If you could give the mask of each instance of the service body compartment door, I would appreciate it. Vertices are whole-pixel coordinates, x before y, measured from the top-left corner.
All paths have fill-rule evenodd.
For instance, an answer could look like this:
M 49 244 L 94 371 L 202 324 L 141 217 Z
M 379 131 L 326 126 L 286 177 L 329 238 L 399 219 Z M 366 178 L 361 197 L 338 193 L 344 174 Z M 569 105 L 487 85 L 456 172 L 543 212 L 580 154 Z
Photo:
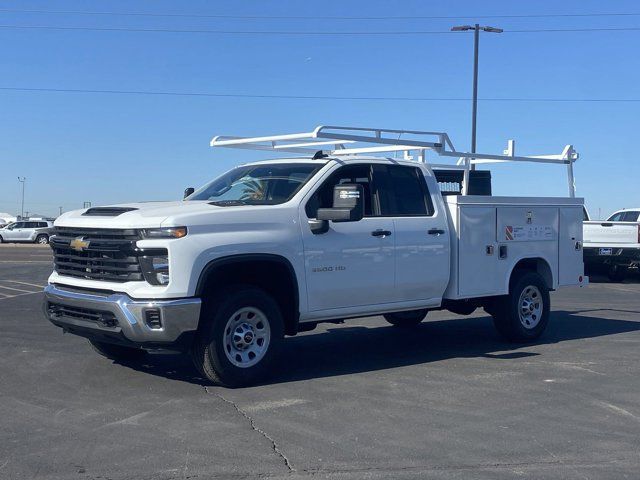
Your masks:
M 458 264 L 459 296 L 479 296 L 495 294 L 502 286 L 502 282 L 498 275 L 498 258 L 495 238 L 496 208 L 487 206 L 461 206 L 459 210 L 459 260 Z
M 544 259 L 549 265 L 553 279 L 558 279 L 558 243 L 559 207 L 540 207 L 532 205 L 519 207 L 501 207 L 497 208 L 496 238 L 498 245 L 498 254 L 500 262 L 499 274 L 503 281 L 507 279 L 516 263 L 522 258 L 537 258 Z M 557 285 L 549 285 L 551 289 Z
M 577 285 L 581 283 L 580 279 L 584 274 L 583 252 L 582 248 L 583 236 L 582 213 L 582 208 L 578 206 L 576 207 L 560 207 L 559 235 L 559 285 Z

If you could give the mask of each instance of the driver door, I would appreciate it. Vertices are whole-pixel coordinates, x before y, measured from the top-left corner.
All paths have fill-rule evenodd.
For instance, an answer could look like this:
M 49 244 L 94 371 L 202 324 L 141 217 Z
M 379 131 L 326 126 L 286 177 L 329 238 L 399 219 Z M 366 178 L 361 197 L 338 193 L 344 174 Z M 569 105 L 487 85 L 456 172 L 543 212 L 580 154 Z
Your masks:
M 11 241 L 15 241 L 20 240 L 20 236 L 22 232 L 24 226 L 24 222 L 16 222 L 11 229 L 7 229 L 3 231 L 3 236 L 5 240 Z
M 321 184 L 307 201 L 301 214 L 301 221 L 309 311 L 318 311 L 394 302 L 394 254 L 393 220 L 381 217 L 372 171 L 372 164 L 363 163 L 340 166 Z M 316 218 L 318 208 L 331 208 L 333 200 L 333 187 L 341 184 L 361 184 L 364 191 L 364 219 L 351 222 L 329 222 L 327 232 L 313 233 L 307 221 Z

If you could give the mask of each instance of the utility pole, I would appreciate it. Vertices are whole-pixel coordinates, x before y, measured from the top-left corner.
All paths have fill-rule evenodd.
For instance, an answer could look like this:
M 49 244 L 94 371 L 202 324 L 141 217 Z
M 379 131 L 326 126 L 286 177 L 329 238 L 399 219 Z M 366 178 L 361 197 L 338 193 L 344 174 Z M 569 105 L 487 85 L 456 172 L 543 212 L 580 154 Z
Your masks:
M 63 211 L 63 207 L 61 206 L 59 206 L 59 216 L 62 215 Z
M 472 26 L 470 25 L 456 26 L 452 27 L 450 31 L 465 31 L 474 30 L 474 58 L 473 81 L 472 115 L 471 142 L 471 153 L 476 153 L 476 136 L 477 114 L 477 102 L 478 80 L 479 39 L 479 34 L 481 30 L 485 32 L 494 33 L 502 33 L 503 29 L 487 26 L 480 26 L 478 23 Z M 475 165 L 472 165 L 472 169 L 474 169 Z
M 25 187 L 26 177 L 18 177 L 18 181 L 22 184 L 22 191 L 21 210 L 21 219 L 24 218 L 24 205 Z

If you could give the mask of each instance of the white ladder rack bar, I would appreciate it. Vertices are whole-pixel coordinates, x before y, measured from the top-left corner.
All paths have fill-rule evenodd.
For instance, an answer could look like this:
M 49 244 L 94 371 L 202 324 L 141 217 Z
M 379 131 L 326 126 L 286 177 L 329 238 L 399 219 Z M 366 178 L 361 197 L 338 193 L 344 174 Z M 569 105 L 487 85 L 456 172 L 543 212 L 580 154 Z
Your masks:
M 416 151 L 420 162 L 426 162 L 426 150 L 431 150 L 440 156 L 458 158 L 456 165 L 451 167 L 464 169 L 463 194 L 466 193 L 471 165 L 480 164 L 510 162 L 529 162 L 567 165 L 567 171 L 570 197 L 575 197 L 575 188 L 573 172 L 573 164 L 579 157 L 572 145 L 567 145 L 561 154 L 526 156 L 514 156 L 514 144 L 511 140 L 504 155 L 463 152 L 456 151 L 448 135 L 442 132 L 337 126 L 318 126 L 312 132 L 258 137 L 214 136 L 210 143 L 211 147 L 220 147 L 282 152 L 312 155 L 318 151 L 318 147 L 333 145 L 333 150 L 323 150 L 330 157 L 337 157 L 377 153 L 404 152 L 406 157 Z M 419 138 L 400 138 L 408 136 Z

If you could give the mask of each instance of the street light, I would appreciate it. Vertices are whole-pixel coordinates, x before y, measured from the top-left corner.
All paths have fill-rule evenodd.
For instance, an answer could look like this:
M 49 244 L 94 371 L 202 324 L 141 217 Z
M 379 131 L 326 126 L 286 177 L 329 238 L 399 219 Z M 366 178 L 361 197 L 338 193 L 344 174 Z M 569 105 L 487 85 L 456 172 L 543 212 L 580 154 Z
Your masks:
M 478 67 L 479 36 L 479 32 L 481 31 L 492 33 L 502 33 L 504 29 L 488 26 L 481 26 L 478 24 L 472 25 L 453 26 L 450 31 L 465 31 L 474 30 L 474 61 L 473 84 L 472 116 L 471 148 L 471 153 L 476 153 L 476 128 L 477 106 Z
M 18 177 L 18 180 L 21 184 L 22 182 L 22 192 L 21 211 L 21 219 L 25 218 L 24 217 L 24 201 L 25 187 L 26 177 Z

